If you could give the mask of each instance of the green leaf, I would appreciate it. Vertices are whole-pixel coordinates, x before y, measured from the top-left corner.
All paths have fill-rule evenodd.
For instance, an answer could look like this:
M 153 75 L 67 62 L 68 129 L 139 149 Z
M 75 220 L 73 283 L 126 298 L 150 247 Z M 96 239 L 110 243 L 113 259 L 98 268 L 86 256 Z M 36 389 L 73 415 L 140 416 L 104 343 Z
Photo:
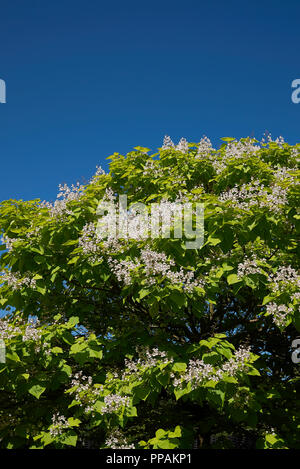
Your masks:
M 170 438 L 174 438 L 181 437 L 182 435 L 181 427 L 180 426 L 176 426 L 174 432 L 169 432 L 168 437 Z
M 80 424 L 82 422 L 78 419 L 75 419 L 72 417 L 71 416 L 68 420 L 69 425 L 72 427 L 76 426 L 77 428 Z
M 71 431 L 71 432 L 68 433 L 64 435 L 62 435 L 61 439 L 62 443 L 69 446 L 74 446 L 75 448 L 77 441 L 77 437 L 76 433 Z
M 217 406 L 222 408 L 224 403 L 225 398 L 225 394 L 223 391 L 216 389 L 208 389 L 208 395 L 207 393 L 208 400 Z
M 222 240 L 220 238 L 209 236 L 207 242 L 207 244 L 209 244 L 213 246 L 214 246 L 222 242 Z
M 189 382 L 188 385 L 182 387 L 182 388 L 178 386 L 176 389 L 175 387 L 174 394 L 177 401 L 179 399 L 186 394 L 189 394 L 191 391 L 191 385 Z
M 183 362 L 175 362 L 172 366 L 172 371 L 177 372 L 185 372 L 186 368 L 187 368 L 187 364 Z
M 42 439 L 43 445 L 46 446 L 52 443 L 54 439 L 54 437 L 49 433 L 44 433 Z
M 68 264 L 76 264 L 80 258 L 80 256 L 74 256 L 69 262 L 68 260 Z
M 231 142 L 235 140 L 235 138 L 229 137 L 223 137 L 225 138 L 221 138 L 221 140 L 227 142 Z
M 155 434 L 157 439 L 165 438 L 163 437 L 166 435 L 166 431 L 165 431 L 162 429 L 158 429 Z
M 229 285 L 234 284 L 240 282 L 240 280 L 237 276 L 236 274 L 229 274 L 231 275 L 227 276 L 227 281 Z
M 186 304 L 186 299 L 185 295 L 184 295 L 180 292 L 176 290 L 173 290 L 170 296 L 170 299 L 179 307 L 181 307 Z
M 137 417 L 137 411 L 136 407 L 132 406 L 134 407 L 127 407 L 126 410 L 126 416 L 129 417 Z
M 59 354 L 63 353 L 63 349 L 60 347 L 53 347 L 51 350 L 51 352 L 55 354 Z
M 46 387 L 42 385 L 38 384 L 34 384 L 36 385 L 31 386 L 28 390 L 29 393 L 38 399 L 40 398 L 40 397 L 46 389 Z
M 73 317 L 73 316 L 68 320 L 67 325 L 68 327 L 72 327 L 71 328 L 76 326 L 79 322 L 79 318 L 76 316 Z
M 145 297 L 149 295 L 150 291 L 147 289 L 141 289 L 139 292 L 139 299 L 143 299 Z

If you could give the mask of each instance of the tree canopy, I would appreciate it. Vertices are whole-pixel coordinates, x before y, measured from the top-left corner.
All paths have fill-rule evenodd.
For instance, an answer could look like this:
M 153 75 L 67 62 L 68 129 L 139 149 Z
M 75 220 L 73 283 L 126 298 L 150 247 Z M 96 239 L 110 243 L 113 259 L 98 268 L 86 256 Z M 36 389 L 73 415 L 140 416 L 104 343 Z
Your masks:
M 184 138 L 176 145 L 166 136 L 163 146 L 153 155 L 148 148 L 136 147 L 125 156 L 118 153 L 112 154 L 108 174 L 99 168 L 88 184 L 71 186 L 61 185 L 56 202 L 9 200 L 0 203 L 0 229 L 3 239 L 1 250 L 0 306 L 6 314 L 0 321 L 0 337 L 5 343 L 5 362 L 0 364 L 0 447 L 5 448 L 165 448 L 225 448 L 243 446 L 254 448 L 300 448 L 299 407 L 296 396 L 300 366 L 291 360 L 291 345 L 300 330 L 299 293 L 299 164 L 300 144 L 291 146 L 281 138 L 265 140 L 224 138 L 220 148 L 214 149 L 206 136 L 198 143 L 188 143 Z M 134 203 L 161 204 L 162 213 L 174 203 L 204 203 L 204 242 L 199 248 L 187 249 L 186 238 L 141 235 L 117 237 L 99 233 L 97 208 L 102 200 L 115 204 L 122 193 L 128 200 L 128 217 L 136 217 L 130 209 Z

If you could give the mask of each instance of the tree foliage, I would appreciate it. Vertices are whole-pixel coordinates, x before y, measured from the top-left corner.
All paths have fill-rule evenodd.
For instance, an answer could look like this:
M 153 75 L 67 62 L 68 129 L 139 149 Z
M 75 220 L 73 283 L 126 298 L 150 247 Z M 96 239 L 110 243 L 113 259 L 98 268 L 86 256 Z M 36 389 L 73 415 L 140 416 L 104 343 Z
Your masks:
M 248 138 L 237 141 L 227 137 L 216 151 L 206 137 L 199 143 L 187 143 L 183 138 L 176 147 L 167 137 L 158 153 L 150 155 L 150 149 L 137 147 L 125 156 L 117 153 L 112 155 L 108 174 L 99 169 L 89 183 L 83 186 L 61 186 L 56 202 L 9 200 L 0 204 L 0 228 L 2 235 L 0 305 L 7 315 L 0 320 L 0 336 L 6 345 L 6 361 L 0 365 L 0 448 L 60 448 L 88 446 L 98 448 L 191 448 L 196 440 L 202 448 L 236 447 L 235 435 L 251 435 L 251 446 L 259 448 L 299 448 L 299 407 L 296 396 L 300 367 L 291 361 L 291 344 L 300 328 L 298 263 L 299 203 L 299 145 L 291 146 L 281 139 L 259 142 Z M 198 249 L 186 249 L 186 239 L 156 237 L 117 238 L 97 236 L 97 207 L 101 200 L 116 201 L 119 194 L 127 194 L 129 206 L 140 201 L 148 206 L 152 203 L 202 202 L 205 208 L 204 244 Z

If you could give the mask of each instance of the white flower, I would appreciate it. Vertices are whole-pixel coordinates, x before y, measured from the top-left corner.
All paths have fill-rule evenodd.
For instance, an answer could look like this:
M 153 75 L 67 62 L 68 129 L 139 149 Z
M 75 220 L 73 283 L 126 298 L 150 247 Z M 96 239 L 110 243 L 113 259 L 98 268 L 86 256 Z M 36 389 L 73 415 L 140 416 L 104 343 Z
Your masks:
M 18 241 L 20 239 L 16 238 L 10 238 L 7 236 L 3 235 L 2 240 L 3 244 L 4 242 L 6 246 L 6 250 L 7 248 L 8 252 L 10 252 L 12 251 L 14 243 Z
M 164 138 L 163 144 L 162 148 L 165 149 L 174 148 L 175 146 L 170 137 L 166 135 Z
M 13 290 L 17 290 L 22 288 L 23 286 L 34 289 L 36 288 L 36 280 L 32 278 L 25 276 L 22 277 L 20 273 L 16 272 L 12 273 L 11 271 L 6 271 L 8 272 L 2 272 L 2 274 L 0 278 L 0 281 L 7 283 L 7 285 L 12 287 Z
M 196 158 L 200 158 L 206 157 L 211 154 L 211 153 L 214 149 L 210 140 L 210 139 L 205 136 L 200 140 L 198 147 Z
M 126 406 L 124 407 L 129 406 L 130 402 L 130 398 L 127 396 L 121 396 L 118 394 L 109 394 L 104 397 L 104 401 L 105 405 L 101 408 L 101 412 L 102 414 L 109 413 L 113 413 L 120 409 L 120 408 Z
M 193 390 L 200 386 L 204 381 L 209 380 L 217 382 L 223 379 L 224 373 L 234 376 L 236 375 L 238 371 L 245 371 L 247 367 L 247 363 L 250 357 L 250 348 L 241 346 L 239 349 L 235 350 L 234 355 L 218 369 L 216 369 L 210 364 L 205 363 L 202 359 L 189 360 L 186 372 L 179 377 L 174 378 L 173 383 L 174 387 L 181 387 L 184 382 L 190 382 Z
M 62 217 L 66 215 L 73 213 L 68 207 L 68 203 L 71 201 L 78 200 L 80 199 L 84 190 L 84 186 L 83 186 L 78 183 L 77 182 L 76 186 L 72 184 L 71 189 L 67 184 L 59 185 L 59 192 L 57 195 L 57 199 L 53 204 L 49 202 L 45 201 L 41 202 L 40 205 L 42 208 L 46 208 L 49 210 L 51 217 Z
M 295 269 L 290 266 L 280 266 L 275 274 L 270 275 L 270 277 L 269 281 L 273 284 L 273 287 L 274 291 L 281 291 L 290 286 L 296 287 L 300 288 L 300 282 L 298 273 Z
M 105 443 L 106 446 L 112 449 L 133 449 L 135 448 L 134 444 L 129 444 L 127 440 L 123 434 L 119 429 L 114 429 L 107 437 Z
M 273 212 L 278 213 L 282 210 L 282 208 L 287 202 L 287 189 L 275 184 L 270 187 L 270 191 L 265 188 L 260 182 L 252 179 L 250 184 L 243 184 L 240 186 L 236 185 L 231 189 L 220 194 L 219 199 L 222 202 L 226 202 L 230 201 L 232 205 L 243 210 L 247 210 L 253 206 L 262 207 L 266 207 Z
M 246 256 L 244 262 L 238 264 L 238 268 L 237 275 L 240 279 L 241 278 L 250 274 L 252 274 L 261 273 L 261 269 L 257 265 L 257 260 L 255 255 L 251 256 L 254 258 L 250 259 Z M 267 261 L 263 258 L 260 259 L 261 263 Z
M 149 349 L 149 347 L 145 347 L 137 346 L 136 351 L 138 354 L 139 358 L 135 360 L 133 359 L 131 360 L 125 359 L 125 370 L 122 376 L 122 378 L 124 381 L 128 375 L 137 374 L 140 370 L 144 370 L 148 368 L 151 368 L 163 363 L 164 364 L 173 363 L 173 357 L 168 357 L 167 352 L 161 351 L 157 348 Z
M 0 339 L 4 340 L 8 340 L 16 336 L 17 335 L 22 333 L 20 328 L 12 323 L 10 318 L 7 318 L 3 317 L 5 318 L 0 318 Z
M 181 152 L 184 153 L 188 153 L 188 143 L 186 139 L 182 137 L 179 142 L 177 146 L 176 145 L 176 150 Z
M 67 429 L 70 425 L 65 416 L 58 414 L 60 413 L 54 413 L 52 417 L 52 424 L 50 428 L 50 433 L 52 436 L 56 436 L 62 434 L 64 429 Z
M 271 303 L 269 304 L 268 304 L 266 309 L 268 314 L 270 314 L 273 316 L 273 320 L 276 325 L 280 327 L 285 325 L 288 316 L 293 310 L 292 308 L 285 305 L 284 304 L 278 305 L 275 303 Z
M 132 282 L 131 273 L 138 268 L 140 264 L 138 262 L 134 262 L 130 260 L 119 260 L 109 257 L 108 262 L 112 272 L 116 275 L 117 279 L 121 282 L 124 282 L 125 285 L 130 285 Z

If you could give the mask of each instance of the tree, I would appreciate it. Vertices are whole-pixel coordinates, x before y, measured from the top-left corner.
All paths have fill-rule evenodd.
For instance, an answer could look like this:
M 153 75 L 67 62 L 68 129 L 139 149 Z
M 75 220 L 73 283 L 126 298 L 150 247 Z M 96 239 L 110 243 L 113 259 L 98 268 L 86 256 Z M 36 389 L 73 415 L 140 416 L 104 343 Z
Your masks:
M 296 396 L 300 366 L 291 360 L 291 345 L 300 327 L 297 234 L 299 227 L 299 187 L 297 183 L 300 145 L 291 146 L 283 141 L 225 138 L 217 151 L 205 136 L 197 145 L 182 139 L 176 147 L 168 137 L 157 154 L 149 155 L 150 149 L 137 147 L 125 156 L 113 153 L 108 174 L 99 169 L 86 186 L 61 186 L 56 202 L 7 200 L 0 204 L 0 227 L 2 236 L 0 304 L 7 314 L 0 321 L 0 338 L 6 342 L 6 362 L 0 364 L 0 446 L 4 448 L 84 447 L 107 448 L 191 448 L 195 444 L 202 448 L 252 447 L 263 448 L 299 448 L 299 407 Z M 164 236 L 150 237 L 136 227 L 135 236 L 116 237 L 98 227 L 100 202 L 116 203 L 120 194 L 127 195 L 128 209 L 124 214 L 134 223 L 142 219 L 134 209 L 134 203 L 144 203 L 149 211 L 152 203 L 159 203 L 162 215 L 176 203 L 204 203 L 204 244 L 194 249 L 187 249 L 187 237 Z M 112 213 L 102 216 L 102 221 L 112 221 Z

